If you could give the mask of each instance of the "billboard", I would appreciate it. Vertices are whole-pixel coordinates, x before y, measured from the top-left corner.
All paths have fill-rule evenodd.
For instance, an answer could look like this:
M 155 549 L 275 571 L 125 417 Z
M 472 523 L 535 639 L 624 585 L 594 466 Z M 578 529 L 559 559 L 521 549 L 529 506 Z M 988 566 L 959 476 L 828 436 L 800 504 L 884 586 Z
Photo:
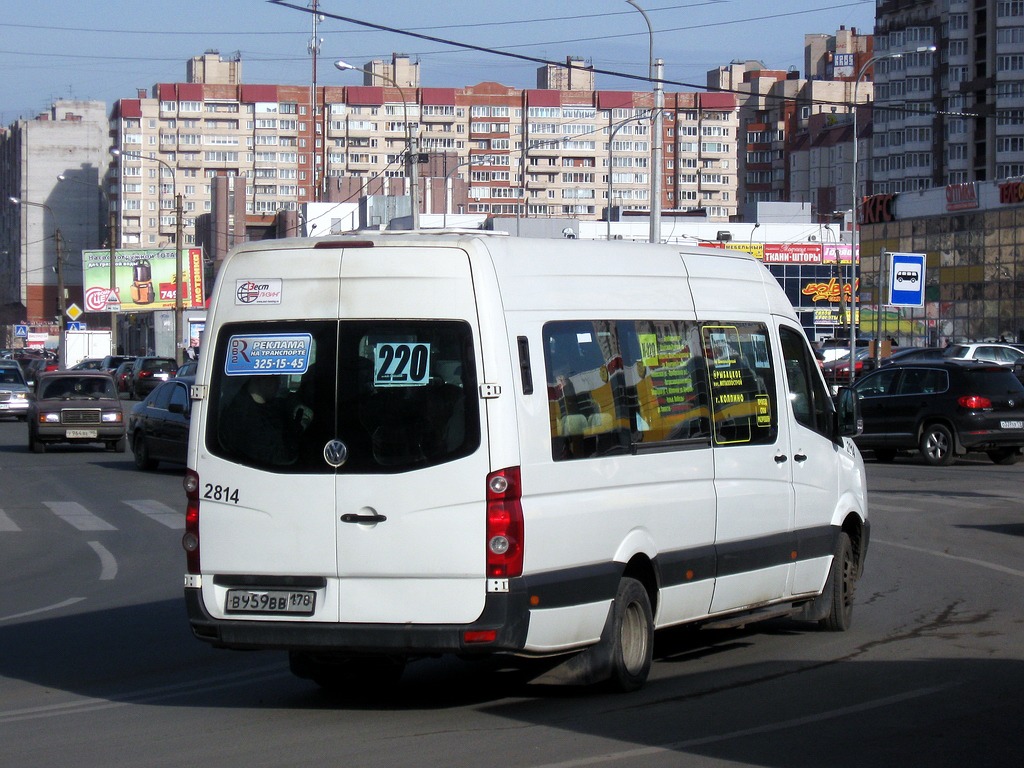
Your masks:
M 110 250 L 83 250 L 83 283 L 86 312 L 127 312 L 174 309 L 176 304 L 176 251 L 166 249 L 118 249 L 115 255 L 113 292 L 111 288 Z M 183 248 L 182 253 L 182 268 L 180 280 L 183 289 L 182 308 L 201 308 L 205 306 L 202 248 Z

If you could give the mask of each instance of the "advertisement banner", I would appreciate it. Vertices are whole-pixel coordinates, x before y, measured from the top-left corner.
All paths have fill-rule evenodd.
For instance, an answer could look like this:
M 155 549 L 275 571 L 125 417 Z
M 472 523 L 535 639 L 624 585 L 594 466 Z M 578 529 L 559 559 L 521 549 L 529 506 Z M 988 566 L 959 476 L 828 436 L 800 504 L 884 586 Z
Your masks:
M 127 312 L 174 309 L 176 304 L 176 288 L 175 284 L 176 258 L 175 249 L 117 249 L 115 256 L 114 287 L 111 291 L 110 250 L 83 250 L 83 285 L 87 312 Z M 182 250 L 182 272 L 179 279 L 183 292 L 182 307 L 188 309 L 205 307 L 202 248 L 188 248 Z
M 764 243 L 764 263 L 769 264 L 775 263 L 804 264 L 822 264 L 822 247 L 820 243 Z

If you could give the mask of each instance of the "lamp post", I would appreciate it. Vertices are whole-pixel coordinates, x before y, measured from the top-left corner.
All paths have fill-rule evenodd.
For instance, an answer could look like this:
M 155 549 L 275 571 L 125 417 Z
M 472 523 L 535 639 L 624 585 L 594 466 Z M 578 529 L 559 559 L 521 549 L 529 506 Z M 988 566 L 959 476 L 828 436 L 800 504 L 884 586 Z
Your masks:
M 482 165 L 482 163 L 476 162 L 470 158 L 457 162 L 445 175 L 444 194 L 445 196 L 442 220 L 442 229 L 446 228 L 447 224 L 447 214 L 449 206 L 448 189 L 448 182 L 455 171 L 462 166 L 467 166 Z
M 145 157 L 141 153 L 124 151 L 112 147 L 109 153 L 115 157 L 123 157 L 142 160 L 150 160 L 156 162 L 169 171 L 172 182 L 172 193 L 175 203 L 175 219 L 176 223 L 175 244 L 175 320 L 174 324 L 175 344 L 175 359 L 177 364 L 181 365 L 184 359 L 183 322 L 183 301 L 182 278 L 183 256 L 182 251 L 183 229 L 183 210 L 182 199 L 176 190 L 176 176 L 174 167 L 165 161 L 155 157 Z
M 610 129 L 608 147 L 608 174 L 607 193 L 606 216 L 607 227 L 606 240 L 611 240 L 611 213 L 613 194 L 613 183 L 612 179 L 613 169 L 613 146 L 614 138 L 620 129 L 631 122 L 643 120 L 645 117 L 637 116 L 631 117 L 621 121 L 613 126 L 611 124 L 611 120 L 612 110 L 609 110 Z
M 372 77 L 378 77 L 394 86 L 398 90 L 402 101 L 403 115 L 405 131 L 406 157 L 406 167 L 409 184 L 409 194 L 411 211 L 412 231 L 419 231 L 419 217 L 418 164 L 419 160 L 416 137 L 413 133 L 409 122 L 408 107 L 405 92 L 395 79 L 387 75 L 350 64 L 342 60 L 337 60 L 334 66 L 340 71 L 350 70 L 364 73 Z
M 850 276 L 851 295 L 850 304 L 850 368 L 849 379 L 851 386 L 855 380 L 855 363 L 857 322 L 856 315 L 857 300 L 856 281 L 859 241 L 859 220 L 861 208 L 858 197 L 858 154 L 859 146 L 857 117 L 859 85 L 867 71 L 878 60 L 902 58 L 907 52 L 893 52 L 875 56 L 867 60 L 859 70 L 854 84 L 852 116 L 853 136 L 852 159 L 852 201 L 851 255 Z M 936 46 L 923 46 L 914 50 L 919 53 L 936 51 Z M 881 312 L 881 295 L 876 302 L 877 312 Z M 877 359 L 879 345 L 876 339 L 876 349 L 875 354 Z M 881 294 L 880 286 L 875 290 Z M 881 268 L 879 263 L 879 277 Z
M 652 117 L 652 158 L 650 224 L 649 242 L 660 242 L 661 216 L 661 168 L 662 146 L 661 124 L 664 101 L 661 72 L 663 64 L 662 59 L 654 59 L 654 38 L 653 27 L 647 14 L 635 0 L 625 0 L 642 15 L 648 27 L 649 41 L 649 78 L 653 81 L 654 104 L 654 113 Z
M 59 311 L 58 326 L 59 347 L 58 354 L 59 363 L 63 366 L 65 359 L 65 331 L 66 301 L 62 247 L 63 241 L 61 230 L 57 224 L 57 219 L 51 207 L 46 204 L 25 200 L 16 196 L 11 196 L 7 199 L 13 204 L 19 206 L 28 206 L 41 208 L 48 212 L 54 223 L 54 232 L 53 237 L 55 244 L 55 271 L 57 278 L 58 307 Z

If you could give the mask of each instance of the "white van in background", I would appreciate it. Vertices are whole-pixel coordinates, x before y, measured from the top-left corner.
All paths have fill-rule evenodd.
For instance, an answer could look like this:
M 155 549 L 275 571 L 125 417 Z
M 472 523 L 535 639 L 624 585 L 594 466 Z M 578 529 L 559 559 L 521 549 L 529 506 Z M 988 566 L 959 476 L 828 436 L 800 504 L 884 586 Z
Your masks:
M 444 653 L 564 656 L 574 679 L 630 690 L 642 686 L 651 668 L 654 630 L 684 623 L 738 624 L 787 613 L 838 631 L 847 628 L 869 538 L 864 467 L 855 445 L 857 402 L 844 390 L 837 413 L 793 309 L 769 271 L 745 254 L 663 245 L 512 238 L 498 234 L 372 232 L 331 238 L 247 243 L 228 256 L 217 279 L 196 386 L 189 453 L 185 596 L 195 636 L 225 649 L 288 649 L 293 672 L 328 687 L 399 674 L 407 660 Z

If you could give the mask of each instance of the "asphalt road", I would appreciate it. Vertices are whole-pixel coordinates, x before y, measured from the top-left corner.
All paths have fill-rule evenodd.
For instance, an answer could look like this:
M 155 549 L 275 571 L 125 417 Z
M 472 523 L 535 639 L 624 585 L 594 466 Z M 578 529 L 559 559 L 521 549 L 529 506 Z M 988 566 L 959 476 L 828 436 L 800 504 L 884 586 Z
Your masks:
M 659 635 L 651 681 L 637 694 L 617 695 L 559 685 L 544 676 L 545 666 L 435 659 L 411 663 L 397 691 L 330 695 L 290 675 L 282 652 L 241 653 L 213 650 L 190 636 L 182 600 L 182 469 L 138 472 L 128 455 L 76 448 L 29 454 L 22 423 L 0 421 L 0 766 L 418 766 L 474 766 L 494 762 L 510 768 L 609 766 L 1019 766 L 1018 728 L 1024 713 L 1024 609 L 1024 514 L 1020 492 L 1024 466 L 997 467 L 980 458 L 937 470 L 910 458 L 888 465 L 869 463 L 872 541 L 850 632 L 826 634 L 785 619 L 726 631 L 675 630 Z

